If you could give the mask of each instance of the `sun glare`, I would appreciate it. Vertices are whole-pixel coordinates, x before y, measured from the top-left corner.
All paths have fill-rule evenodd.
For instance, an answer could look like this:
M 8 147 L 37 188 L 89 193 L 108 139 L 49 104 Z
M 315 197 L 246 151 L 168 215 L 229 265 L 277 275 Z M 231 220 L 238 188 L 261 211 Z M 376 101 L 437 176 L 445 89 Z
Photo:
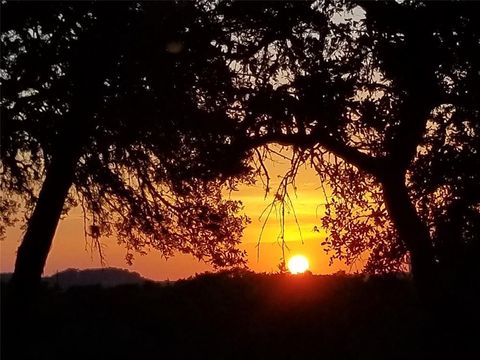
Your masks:
M 288 268 L 291 274 L 298 274 L 303 273 L 308 270 L 309 266 L 309 264 L 308 260 L 305 256 L 301 255 L 296 255 L 291 258 L 288 262 Z

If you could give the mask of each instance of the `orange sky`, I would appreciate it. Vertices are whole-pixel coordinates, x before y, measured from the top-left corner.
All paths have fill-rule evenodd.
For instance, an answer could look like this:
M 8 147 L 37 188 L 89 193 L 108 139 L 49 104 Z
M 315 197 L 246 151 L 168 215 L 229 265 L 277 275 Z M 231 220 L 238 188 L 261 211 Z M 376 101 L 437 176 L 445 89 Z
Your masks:
M 302 168 L 297 177 L 297 191 L 296 196 L 291 192 L 292 199 L 302 235 L 300 236 L 293 214 L 286 215 L 285 237 L 290 250 L 286 254 L 287 259 L 293 255 L 304 254 L 309 260 L 312 273 L 330 273 L 346 268 L 337 263 L 330 267 L 328 263 L 328 259 L 320 245 L 326 234 L 313 231 L 314 225 L 319 225 L 324 209 L 320 204 L 324 201 L 319 179 L 311 168 Z M 239 191 L 232 193 L 231 197 L 242 201 L 245 207 L 244 211 L 251 218 L 251 222 L 244 232 L 242 248 L 246 250 L 248 255 L 248 264 L 251 269 L 258 272 L 275 272 L 282 256 L 281 248 L 277 241 L 280 230 L 279 222 L 273 212 L 263 233 L 260 248 L 260 255 L 257 260 L 257 244 L 264 219 L 259 218 L 272 199 L 271 195 L 264 200 L 264 189 L 260 181 L 256 185 L 239 187 Z M 125 261 L 125 249 L 117 244 L 114 238 L 102 238 L 105 248 L 107 266 L 123 268 L 138 272 L 145 277 L 157 280 L 185 278 L 212 269 L 209 265 L 198 261 L 191 256 L 179 254 L 167 260 L 163 259 L 157 251 L 152 250 L 146 255 L 137 255 L 133 265 L 129 267 Z M 87 249 L 83 235 L 83 224 L 82 215 L 79 209 L 75 209 L 59 224 L 45 270 L 45 274 L 50 275 L 67 268 L 95 268 L 101 266 L 98 256 Z M 0 271 L 11 272 L 14 265 L 15 255 L 22 233 L 19 228 L 11 228 L 7 233 L 6 239 L 0 242 L 1 250 Z M 285 172 L 288 167 L 287 161 L 278 158 L 268 163 L 273 188 L 277 185 L 279 176 Z

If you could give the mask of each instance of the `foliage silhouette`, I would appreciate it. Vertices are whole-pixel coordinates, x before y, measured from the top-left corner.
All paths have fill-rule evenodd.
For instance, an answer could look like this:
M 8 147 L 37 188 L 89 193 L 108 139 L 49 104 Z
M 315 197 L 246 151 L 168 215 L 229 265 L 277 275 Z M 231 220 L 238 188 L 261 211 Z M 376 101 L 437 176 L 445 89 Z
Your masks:
M 236 179 L 246 176 L 248 168 L 243 161 L 245 150 L 234 146 L 236 123 L 224 115 L 223 108 L 231 93 L 230 71 L 217 50 L 210 44 L 216 33 L 208 27 L 201 4 L 165 2 L 154 4 L 118 3 L 114 5 L 98 3 L 60 3 L 2 2 L 2 25 L 1 182 L 2 198 L 0 207 L 11 209 L 13 204 L 26 206 L 28 222 L 25 235 L 18 252 L 13 281 L 28 288 L 39 281 L 59 218 L 74 205 L 82 205 L 93 242 L 101 235 L 115 235 L 127 248 L 127 262 L 132 260 L 134 250 L 142 252 L 147 247 L 157 248 L 165 256 L 171 256 L 175 250 L 190 253 L 217 266 L 237 265 L 243 263 L 245 254 L 236 248 L 247 219 L 238 215 L 241 203 L 221 200 L 221 191 L 225 185 L 234 186 Z M 1 212 L 5 222 L 13 222 L 16 212 Z
M 292 166 L 275 200 L 284 205 L 287 201 L 285 187 L 293 183 L 299 165 L 308 163 L 315 168 L 332 193 L 322 225 L 331 233 L 325 244 L 335 258 L 351 261 L 368 252 L 367 271 L 397 270 L 408 260 L 418 284 L 424 288 L 435 287 L 442 273 L 458 272 L 457 280 L 471 274 L 472 254 L 478 254 L 479 198 L 478 185 L 480 157 L 479 146 L 479 121 L 480 33 L 478 29 L 479 4 L 475 2 L 375 2 L 327 1 L 323 2 L 263 2 L 252 7 L 236 2 L 223 2 L 217 9 L 226 24 L 256 29 L 233 35 L 217 45 L 226 50 L 238 70 L 239 108 L 248 141 L 255 145 L 281 144 L 293 147 Z
M 2 27 L 6 69 L 1 73 L 5 99 L 2 103 L 2 153 L 5 180 L 1 188 L 9 194 L 29 194 L 37 208 L 48 207 L 52 213 L 34 211 L 24 240 L 38 237 L 40 227 L 50 241 L 71 183 L 93 218 L 94 233 L 116 231 L 129 248 L 139 250 L 150 244 L 169 255 L 174 249 L 209 257 L 215 264 L 234 264 L 242 255 L 233 248 L 246 219 L 232 217 L 239 204 L 221 201 L 219 189 L 224 179 L 253 175 L 245 164 L 258 156 L 257 175 L 266 170 L 262 162 L 272 142 L 293 147 L 292 165 L 273 201 L 285 205 L 299 165 L 308 163 L 316 169 L 332 195 L 321 224 L 331 233 L 325 244 L 333 257 L 351 262 L 368 252 L 367 271 L 397 270 L 408 260 L 417 283 L 424 289 L 435 287 L 446 272 L 451 279 L 474 279 L 471 260 L 478 252 L 479 200 L 479 95 L 480 59 L 477 2 L 396 2 L 392 1 L 256 2 L 223 1 L 217 4 L 163 3 L 150 6 L 127 3 L 114 8 L 95 3 L 79 10 L 74 6 L 9 10 Z M 37 202 L 34 193 L 44 167 L 47 173 Z M 49 241 L 31 253 L 48 253 Z M 54 61 L 37 61 L 38 54 L 49 54 Z M 37 280 L 44 262 L 38 261 L 35 274 Z M 133 185 L 125 181 L 128 173 L 136 176 Z M 0 203 L 1 208 L 13 200 L 10 196 Z M 17 151 L 27 155 L 18 162 Z M 47 217 L 51 220 L 48 230 L 44 224 Z

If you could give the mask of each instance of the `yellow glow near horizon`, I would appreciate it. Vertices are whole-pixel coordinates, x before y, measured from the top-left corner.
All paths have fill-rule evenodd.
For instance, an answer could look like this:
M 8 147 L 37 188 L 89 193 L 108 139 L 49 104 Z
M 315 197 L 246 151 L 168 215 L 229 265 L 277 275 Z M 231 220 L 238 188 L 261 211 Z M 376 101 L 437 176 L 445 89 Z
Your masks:
M 245 229 L 239 249 L 247 253 L 247 261 L 250 269 L 257 272 L 276 273 L 279 261 L 284 255 L 278 239 L 281 230 L 290 254 L 302 254 L 311 261 L 308 270 L 316 274 L 334 273 L 341 270 L 348 271 L 348 267 L 339 261 L 330 266 L 328 258 L 321 245 L 327 235 L 324 230 L 314 231 L 314 227 L 320 224 L 320 218 L 324 213 L 324 195 L 319 189 L 320 183 L 316 171 L 308 166 L 302 166 L 298 171 L 295 190 L 291 189 L 292 207 L 286 210 L 282 231 L 278 214 L 274 211 L 266 218 L 265 208 L 271 203 L 282 176 L 290 167 L 288 160 L 278 156 L 265 160 L 270 176 L 270 192 L 265 196 L 265 186 L 260 180 L 253 184 L 241 184 L 236 191 L 227 191 L 223 194 L 226 199 L 243 201 L 244 208 L 242 212 L 252 219 Z M 209 264 L 200 262 L 193 256 L 177 252 L 167 260 L 156 249 L 147 249 L 144 255 L 136 254 L 133 266 L 127 265 L 125 261 L 125 245 L 117 243 L 115 236 L 101 238 L 106 258 L 106 266 L 111 267 L 123 268 L 140 273 L 144 277 L 154 280 L 175 280 L 189 277 L 202 272 L 216 270 Z M 44 275 L 49 276 L 69 268 L 85 269 L 102 267 L 95 253 L 91 253 L 85 243 L 81 208 L 75 208 L 60 221 L 44 271 Z M 13 272 L 17 249 L 23 236 L 23 231 L 19 224 L 7 230 L 4 241 L 0 241 L 0 272 Z M 291 155 L 285 148 L 284 155 Z M 276 151 L 280 152 L 281 148 L 276 147 Z
M 298 274 L 303 273 L 309 269 L 309 264 L 308 260 L 305 256 L 301 255 L 296 255 L 291 258 L 288 262 L 288 267 L 289 271 L 293 274 Z

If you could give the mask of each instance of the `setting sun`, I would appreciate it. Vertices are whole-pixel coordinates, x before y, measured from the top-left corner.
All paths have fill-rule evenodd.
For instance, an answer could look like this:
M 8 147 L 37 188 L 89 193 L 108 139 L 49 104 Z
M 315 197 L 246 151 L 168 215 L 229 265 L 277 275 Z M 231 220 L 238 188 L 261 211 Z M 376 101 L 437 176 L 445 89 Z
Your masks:
M 305 256 L 301 255 L 296 255 L 291 258 L 288 262 L 288 267 L 289 271 L 293 274 L 297 274 L 304 273 L 309 268 L 309 264 L 308 260 Z

